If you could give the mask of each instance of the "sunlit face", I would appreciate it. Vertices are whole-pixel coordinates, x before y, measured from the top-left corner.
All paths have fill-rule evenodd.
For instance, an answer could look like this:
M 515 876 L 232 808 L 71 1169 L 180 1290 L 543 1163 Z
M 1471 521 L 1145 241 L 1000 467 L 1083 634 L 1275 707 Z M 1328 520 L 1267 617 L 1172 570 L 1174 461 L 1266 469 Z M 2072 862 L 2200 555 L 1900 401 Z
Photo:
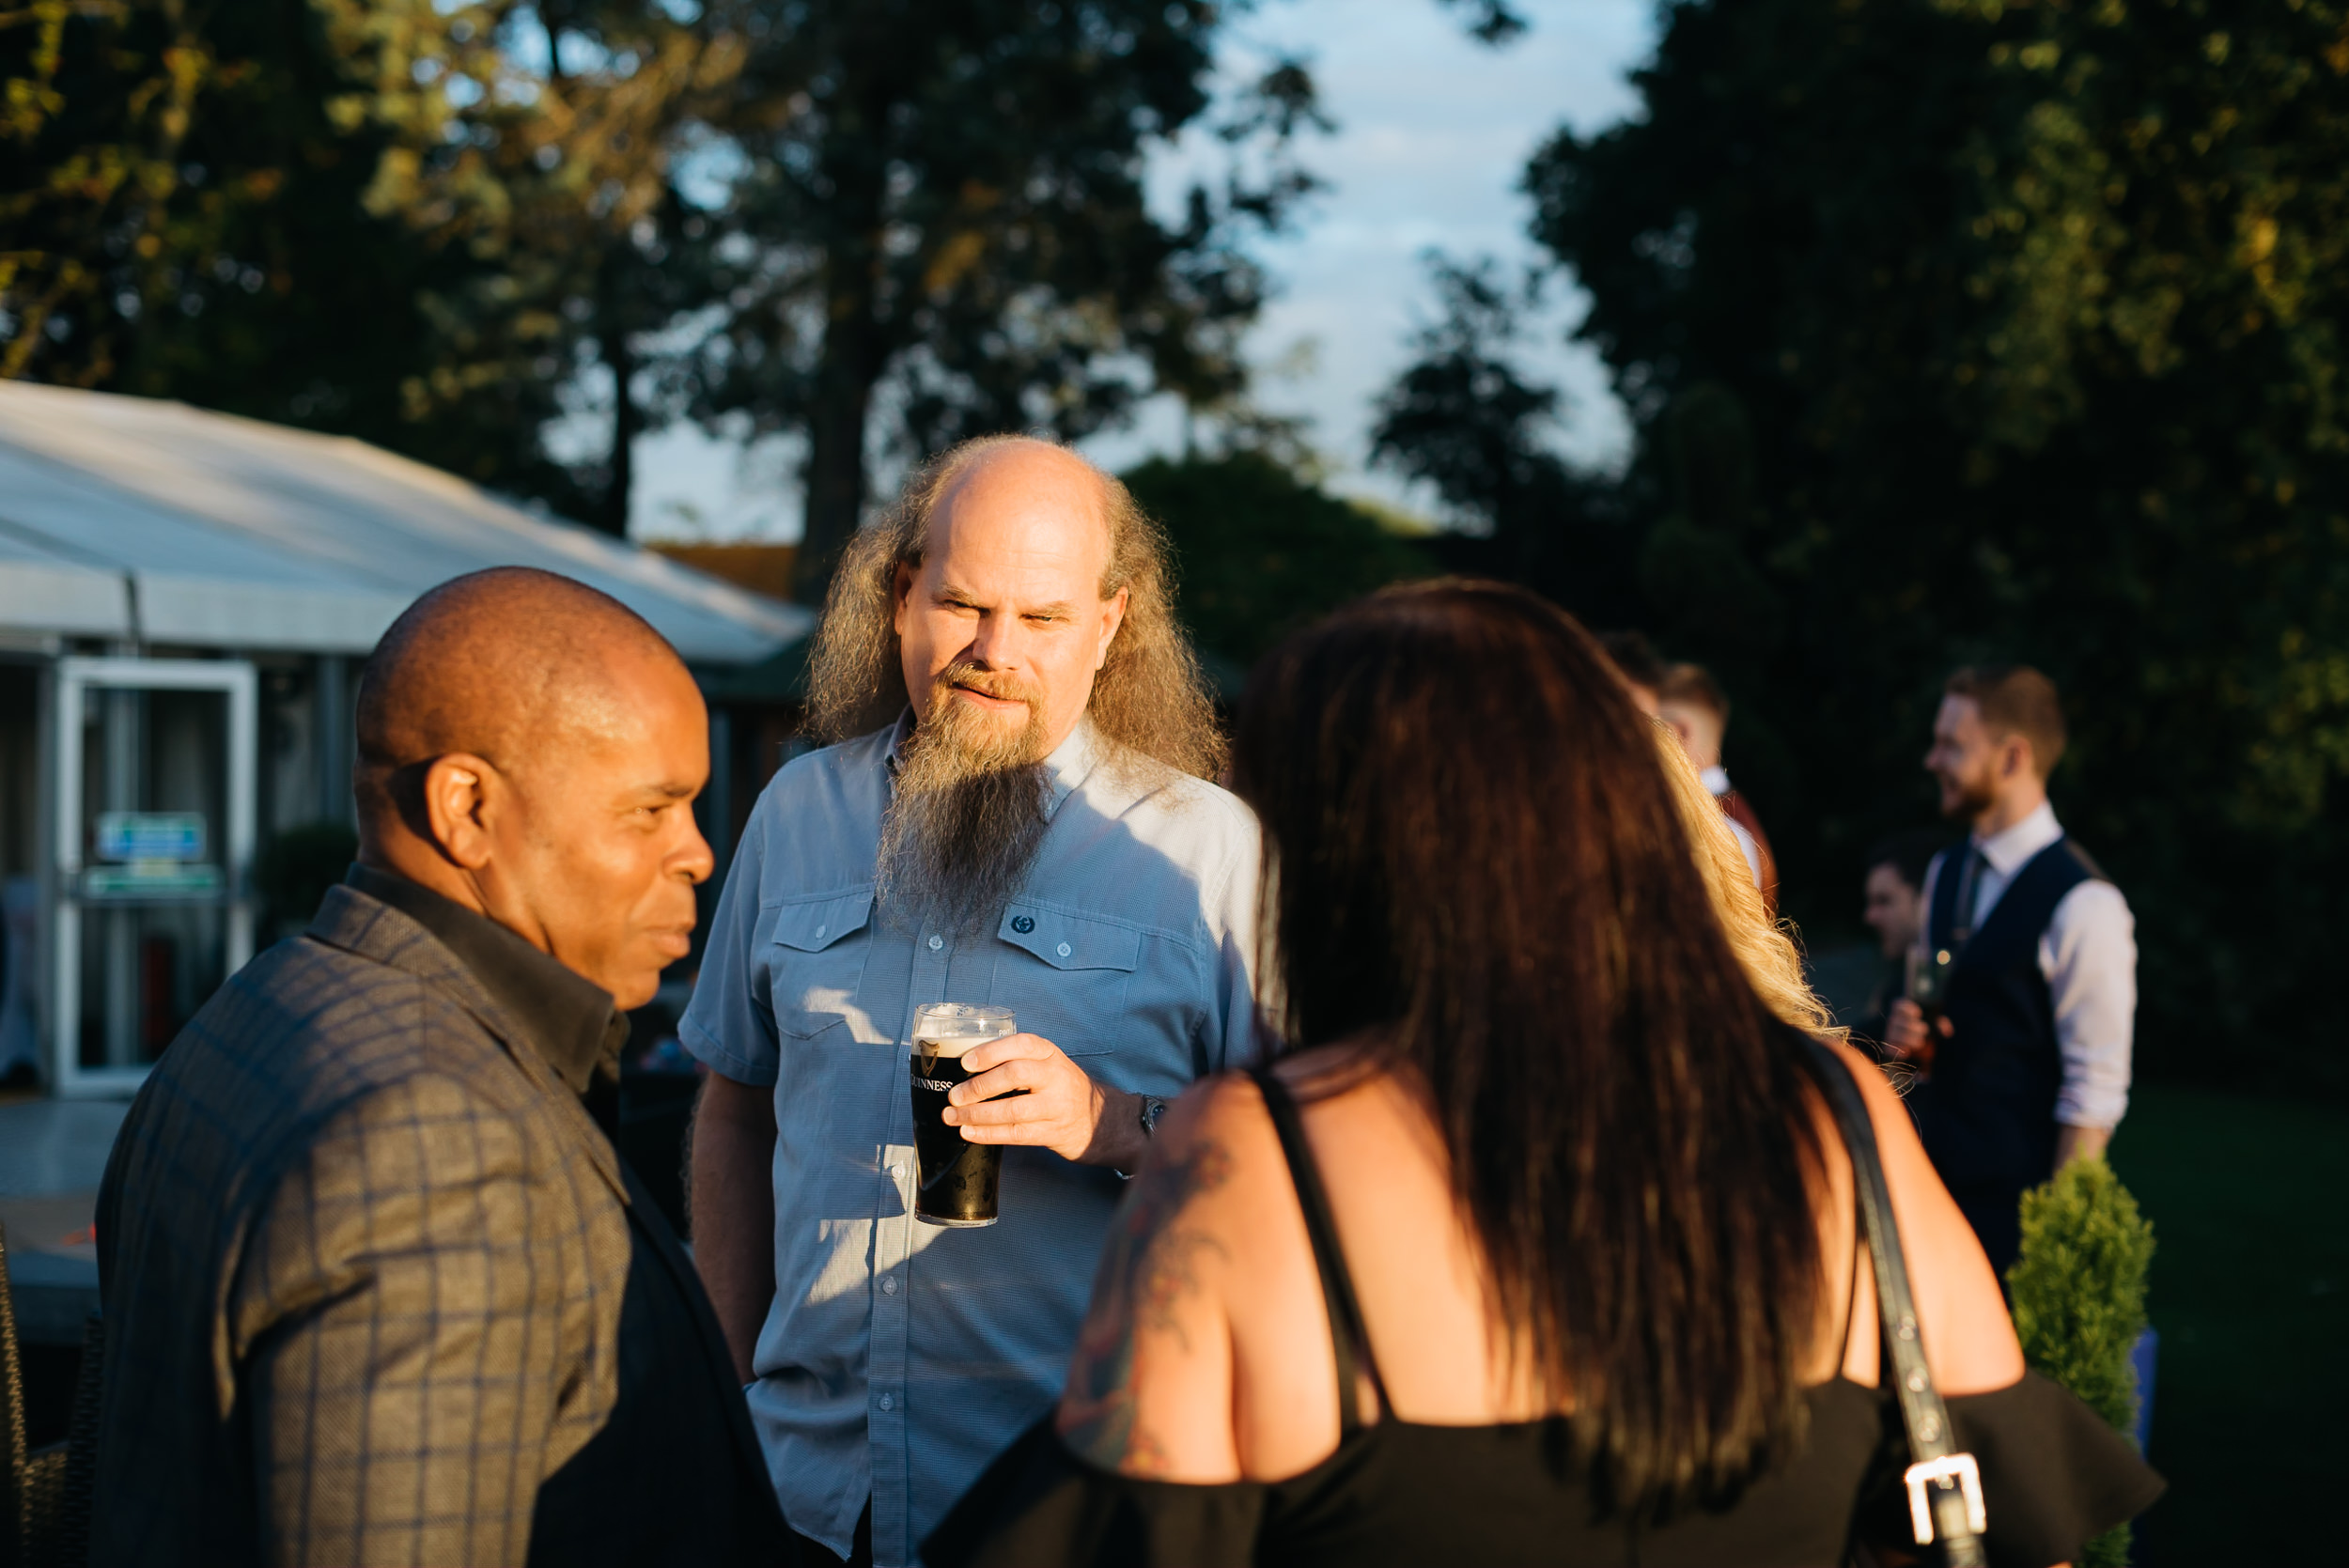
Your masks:
M 1127 591 L 1100 596 L 1110 551 L 1099 480 L 1081 459 L 1042 442 L 1019 442 L 978 458 L 936 506 L 922 563 L 897 571 L 895 620 L 908 691 L 919 714 L 938 699 L 963 706 L 963 720 L 999 727 L 1007 737 L 1034 726 L 1042 756 L 1077 728 L 1126 610 Z
M 1871 868 L 1864 886 L 1863 921 L 1876 932 L 1883 956 L 1896 959 L 1917 943 L 1921 930 L 1923 913 L 1921 893 L 1904 880 L 1896 867 L 1887 862 Z
M 1977 815 L 1995 803 L 2004 748 L 1984 727 L 1978 702 L 1972 697 L 1953 694 L 1943 697 L 1935 723 L 1933 743 L 1922 762 L 1938 784 L 1940 808 L 1945 816 L 1962 818 Z
M 708 753 L 706 708 L 690 676 L 676 661 L 623 653 L 610 666 L 610 698 L 566 730 L 558 758 L 522 763 L 510 776 L 514 810 L 496 814 L 492 830 L 498 919 L 519 929 L 538 931 L 553 957 L 612 994 L 623 1011 L 650 1001 L 663 969 L 686 955 L 696 918 L 695 889 L 713 870 L 712 853 L 694 822 L 691 804 L 708 781 Z

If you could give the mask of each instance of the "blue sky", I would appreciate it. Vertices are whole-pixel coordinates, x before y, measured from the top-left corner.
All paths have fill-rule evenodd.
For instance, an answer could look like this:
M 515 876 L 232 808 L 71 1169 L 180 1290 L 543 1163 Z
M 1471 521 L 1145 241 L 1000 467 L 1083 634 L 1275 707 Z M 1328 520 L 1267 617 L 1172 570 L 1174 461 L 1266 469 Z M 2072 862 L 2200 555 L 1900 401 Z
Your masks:
M 1636 103 L 1624 77 L 1653 47 L 1655 13 L 1651 0 L 1519 0 L 1532 28 L 1502 50 L 1476 44 L 1436 0 L 1267 0 L 1232 33 L 1231 69 L 1281 49 L 1308 58 L 1337 132 L 1306 141 L 1303 159 L 1328 184 L 1289 232 L 1257 247 L 1279 292 L 1248 339 L 1259 404 L 1275 412 L 1304 416 L 1333 489 L 1431 511 L 1432 501 L 1364 464 L 1372 399 L 1408 359 L 1408 337 L 1430 308 L 1420 256 L 1432 246 L 1464 257 L 1488 253 L 1513 264 L 1534 258 L 1516 182 L 1532 149 L 1563 121 L 1585 132 L 1622 118 Z M 796 538 L 800 510 L 786 450 L 751 452 L 679 428 L 640 442 L 632 531 L 639 536 Z M 1583 461 L 1608 463 L 1624 456 L 1628 432 L 1594 355 L 1563 340 L 1581 306 L 1572 288 L 1557 288 L 1523 365 L 1567 391 L 1558 445 Z M 1086 450 L 1113 468 L 1180 443 L 1180 419 L 1173 407 L 1152 406 L 1131 430 L 1096 437 Z M 1202 149 L 1178 145 L 1154 169 L 1154 187 L 1172 200 Z

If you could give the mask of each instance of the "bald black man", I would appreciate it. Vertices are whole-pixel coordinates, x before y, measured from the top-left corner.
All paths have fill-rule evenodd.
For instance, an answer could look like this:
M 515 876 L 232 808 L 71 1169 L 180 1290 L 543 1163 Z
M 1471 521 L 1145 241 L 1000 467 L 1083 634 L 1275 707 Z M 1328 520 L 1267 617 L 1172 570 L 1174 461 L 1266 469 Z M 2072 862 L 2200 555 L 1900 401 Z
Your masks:
M 164 1053 L 126 1119 L 101 1189 L 99 1236 L 107 1340 L 92 1563 L 772 1563 L 787 1545 L 722 1333 L 683 1249 L 616 1156 L 591 1104 L 609 1108 L 625 1009 L 648 1001 L 661 969 L 684 953 L 710 858 L 690 811 L 708 771 L 706 713 L 692 679 L 665 641 L 619 603 L 564 578 L 511 567 L 460 578 L 424 596 L 388 631 L 364 674 L 358 709 L 360 861 L 303 937 L 267 951 L 230 980 Z

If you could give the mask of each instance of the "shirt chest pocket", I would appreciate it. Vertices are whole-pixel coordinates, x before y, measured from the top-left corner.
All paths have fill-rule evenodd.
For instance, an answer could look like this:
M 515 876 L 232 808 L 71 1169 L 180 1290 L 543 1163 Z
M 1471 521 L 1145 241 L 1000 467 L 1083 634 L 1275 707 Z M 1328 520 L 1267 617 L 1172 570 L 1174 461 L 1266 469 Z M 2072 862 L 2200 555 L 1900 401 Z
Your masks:
M 889 1036 L 874 1029 L 869 1013 L 860 1002 L 860 990 L 869 952 L 872 896 L 870 886 L 788 903 L 777 910 L 769 955 L 771 1003 L 779 1035 L 786 1048 L 794 1044 L 888 1043 Z
M 1071 1057 L 1102 1054 L 1114 1049 L 1125 1019 L 1128 988 L 1143 955 L 1143 934 L 1132 926 L 1025 903 L 1013 903 L 1006 910 L 997 933 L 1000 942 L 989 1002 L 1012 1008 L 1019 1030 L 1046 1037 Z

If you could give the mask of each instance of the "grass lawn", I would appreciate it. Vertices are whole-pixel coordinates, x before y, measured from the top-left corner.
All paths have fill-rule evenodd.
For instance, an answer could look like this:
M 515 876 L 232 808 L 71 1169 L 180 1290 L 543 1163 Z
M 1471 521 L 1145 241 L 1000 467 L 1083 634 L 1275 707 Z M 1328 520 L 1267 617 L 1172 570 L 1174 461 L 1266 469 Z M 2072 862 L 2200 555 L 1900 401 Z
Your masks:
M 2349 1227 L 2340 1207 L 2349 1189 L 2349 1108 L 2148 1086 L 2139 1086 L 2111 1151 L 2115 1168 L 2153 1222 L 2156 1238 L 2149 1308 L 2161 1340 L 2150 1457 L 2171 1489 L 2139 1523 L 2137 1561 L 2167 1568 L 2203 1563 L 2336 1561 L 2341 1534 L 2333 1508 L 2349 1466 Z

